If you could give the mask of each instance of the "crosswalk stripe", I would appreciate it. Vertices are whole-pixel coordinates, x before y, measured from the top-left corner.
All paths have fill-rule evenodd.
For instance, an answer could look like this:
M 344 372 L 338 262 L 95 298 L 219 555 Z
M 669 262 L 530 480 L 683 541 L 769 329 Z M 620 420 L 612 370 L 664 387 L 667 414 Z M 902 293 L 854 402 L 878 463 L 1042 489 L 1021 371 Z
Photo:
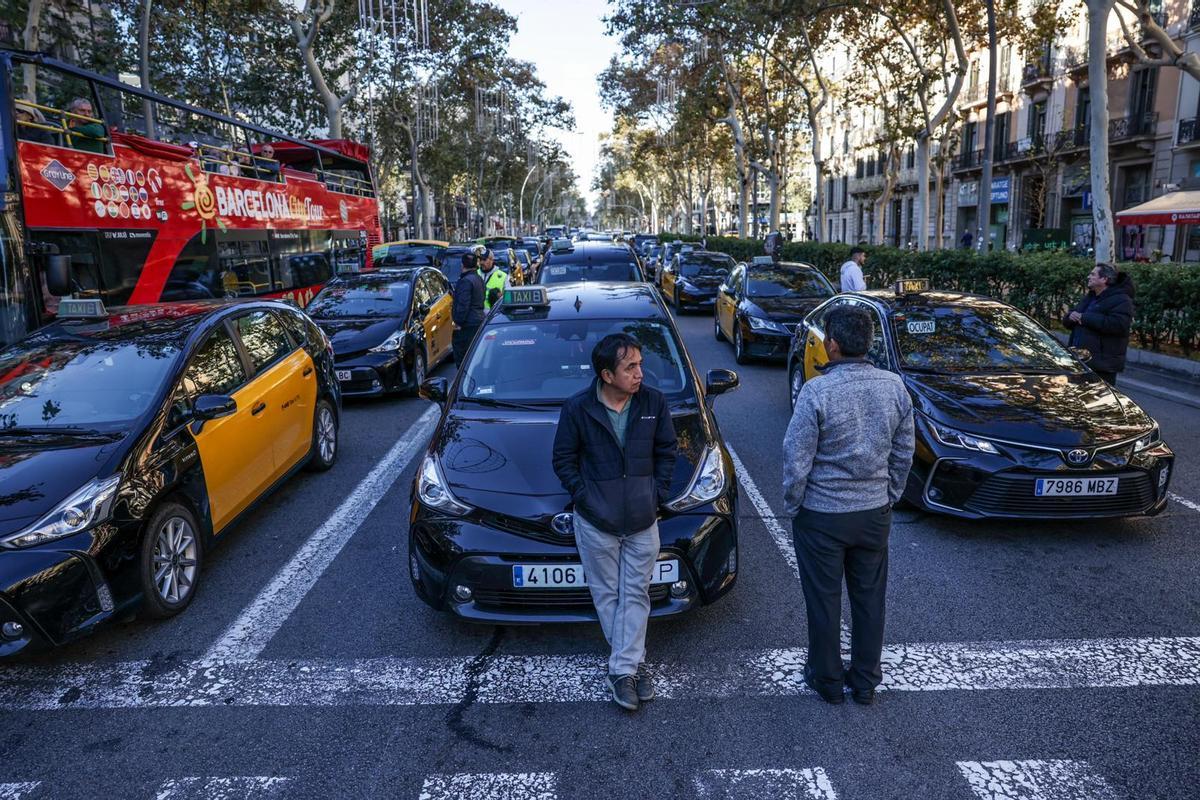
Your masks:
M 251 660 L 257 658 L 319 578 L 428 440 L 438 419 L 439 408 L 431 405 L 409 428 L 388 452 L 304 544 L 205 654 L 204 661 Z
M 0 783 L 0 800 L 21 800 L 26 797 L 38 787 L 41 782 L 33 782 L 7 783 Z
M 838 800 L 828 776 L 821 767 L 801 769 L 753 769 L 745 770 L 725 769 L 705 771 L 693 779 L 698 800 L 757 800 L 764 797 L 773 800 Z
M 956 763 L 978 800 L 1117 800 L 1117 795 L 1100 775 L 1094 772 L 1087 762 L 1070 760 L 1033 760 L 1011 761 L 1002 760 L 987 762 L 962 761 Z
M 289 779 L 281 777 L 251 776 L 237 777 L 188 777 L 166 780 L 158 787 L 154 796 L 156 800 L 272 800 L 285 797 L 285 789 Z
M 532 773 L 483 773 L 432 775 L 425 779 L 419 800 L 557 800 L 557 778 L 555 773 L 536 772 Z
M 111 664 L 84 663 L 51 667 L 15 666 L 0 672 L 0 708 L 12 710 L 98 709 L 230 706 L 318 707 L 456 704 L 469 695 L 476 703 L 598 702 L 608 700 L 603 657 L 546 655 L 475 658 L 387 658 L 352 660 L 271 660 L 183 663 L 173 667 L 149 660 Z M 1008 690 L 1200 685 L 1200 637 L 973 643 L 890 644 L 883 651 L 883 690 L 900 692 Z M 686 699 L 795 695 L 808 693 L 802 679 L 805 651 L 799 648 L 720 652 L 703 659 L 652 664 L 659 698 Z
M 1168 497 L 1175 502 L 1191 510 L 1191 511 L 1200 512 L 1200 504 L 1173 492 L 1168 492 Z

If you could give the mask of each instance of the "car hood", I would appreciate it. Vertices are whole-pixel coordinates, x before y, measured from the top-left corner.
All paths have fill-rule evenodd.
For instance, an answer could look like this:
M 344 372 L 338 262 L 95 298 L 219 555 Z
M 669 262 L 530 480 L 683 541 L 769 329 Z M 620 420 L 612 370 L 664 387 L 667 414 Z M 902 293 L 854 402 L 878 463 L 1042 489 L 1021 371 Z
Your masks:
M 335 354 L 362 351 L 381 344 L 385 339 L 401 327 L 402 320 L 394 317 L 372 318 L 318 318 L 314 320 L 330 338 Z
M 1149 429 L 1153 421 L 1136 404 L 1095 375 L 1088 372 L 1083 374 L 1022 375 L 1018 374 L 954 376 L 905 374 L 905 381 L 914 395 L 916 408 L 937 421 L 974 435 L 1055 447 L 1096 446 L 1133 437 Z
M 552 469 L 552 448 L 559 418 L 559 408 L 529 412 L 504 409 L 501 414 L 489 409 L 455 408 L 447 415 L 433 449 L 445 477 L 457 498 L 477 508 L 540 523 L 565 510 L 571 500 Z M 672 498 L 685 491 L 711 433 L 699 409 L 692 408 L 672 415 L 679 444 L 671 492 Z
M 2 440 L 0 452 L 0 536 L 14 533 L 31 524 L 89 481 L 104 472 L 124 438 L 120 436 L 91 438 L 61 437 L 34 437 Z
M 819 304 L 823 302 L 823 298 L 755 298 L 747 300 L 747 310 L 751 315 L 763 317 L 776 321 L 792 323 L 798 322 Z

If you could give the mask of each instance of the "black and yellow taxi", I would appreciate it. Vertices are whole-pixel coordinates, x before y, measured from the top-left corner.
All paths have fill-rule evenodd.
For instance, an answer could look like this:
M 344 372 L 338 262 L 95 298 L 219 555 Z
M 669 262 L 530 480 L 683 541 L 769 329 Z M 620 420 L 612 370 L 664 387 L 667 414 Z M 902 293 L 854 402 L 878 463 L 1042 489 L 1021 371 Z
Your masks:
M 508 275 L 508 281 L 510 285 L 518 286 L 526 283 L 526 272 L 522 263 L 518 258 L 515 251 L 507 240 L 502 240 L 496 244 L 488 246 L 493 254 L 496 268 L 501 270 Z
M 716 341 L 732 341 L 737 363 L 744 364 L 756 358 L 785 360 L 796 327 L 811 310 L 836 293 L 830 281 L 814 266 L 802 263 L 777 262 L 769 256 L 758 256 L 748 263 L 739 263 L 719 287 L 714 308 L 714 327 Z
M 561 622 L 597 619 L 574 540 L 570 499 L 550 467 L 553 442 L 563 401 L 594 382 L 590 353 L 604 335 L 625 331 L 642 343 L 644 381 L 665 394 L 679 442 L 670 499 L 659 514 L 661 548 L 651 590 L 652 616 L 677 614 L 716 601 L 734 586 L 738 569 L 737 479 L 710 405 L 714 397 L 737 386 L 736 373 L 713 369 L 702 382 L 657 291 L 648 284 L 592 282 L 511 288 L 485 321 L 452 385 L 442 377 L 428 380 L 421 394 L 442 405 L 442 415 L 413 483 L 409 538 L 410 575 L 417 593 L 428 605 L 477 622 Z
M 306 311 L 330 338 L 334 352 L 335 372 L 345 396 L 377 396 L 400 391 L 416 391 L 428 372 L 450 356 L 453 331 L 451 285 L 440 269 L 431 266 L 406 269 L 385 268 L 372 272 L 341 276 L 331 281 L 307 306 Z
M 627 245 L 611 242 L 562 240 L 554 243 L 545 255 L 537 276 L 537 283 L 545 285 L 585 281 L 614 282 L 644 282 L 646 277 L 639 260 Z
M 793 402 L 806 380 L 818 380 L 825 361 L 824 321 L 833 307 L 857 305 L 872 313 L 877 333 L 868 357 L 878 366 L 899 373 L 913 398 L 917 445 L 904 499 L 925 510 L 968 518 L 1094 518 L 1158 514 L 1166 505 L 1174 458 L 1154 420 L 1133 401 L 1086 367 L 1086 353 L 1069 350 L 1034 320 L 1007 303 L 975 295 L 930 290 L 928 280 L 899 281 L 893 289 L 839 294 L 815 309 L 797 329 L 789 353 L 789 388 Z
M 32 642 L 58 645 L 138 608 L 149 617 L 170 617 L 187 607 L 200 587 L 205 552 L 228 536 L 241 515 L 300 468 L 329 469 L 338 454 L 340 395 L 328 339 L 302 311 L 281 302 L 200 302 L 104 310 L 99 301 L 63 299 L 57 322 L 0 352 L 0 616 L 0 656 L 15 654 Z
M 376 245 L 372 248 L 372 262 L 374 267 L 379 268 L 429 265 L 439 267 L 445 262 L 449 243 L 441 240 L 408 239 L 387 242 Z
M 727 254 L 697 250 L 692 250 L 675 254 L 664 267 L 661 275 L 660 286 L 663 296 L 669 300 L 678 313 L 688 309 L 715 307 L 718 287 L 726 281 L 730 273 L 736 265 L 732 257 Z

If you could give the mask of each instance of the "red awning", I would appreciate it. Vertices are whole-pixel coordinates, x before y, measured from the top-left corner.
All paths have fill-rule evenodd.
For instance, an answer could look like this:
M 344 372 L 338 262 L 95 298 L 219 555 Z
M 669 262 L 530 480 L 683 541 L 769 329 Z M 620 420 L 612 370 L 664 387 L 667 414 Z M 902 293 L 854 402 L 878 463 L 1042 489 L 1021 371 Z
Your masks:
M 313 140 L 312 144 L 332 150 L 348 158 L 361 162 L 368 162 L 370 154 L 369 147 L 363 144 L 343 139 L 330 139 L 328 140 Z M 271 145 L 275 152 L 275 158 L 283 163 L 302 163 L 311 162 L 314 157 L 313 151 L 305 146 L 289 142 L 272 142 Z M 256 154 L 263 145 L 258 144 L 253 147 Z
M 124 145 L 151 157 L 179 161 L 187 160 L 193 157 L 192 148 L 186 146 L 169 144 L 131 133 L 113 132 L 112 137 L 114 144 Z
M 1149 201 L 1116 213 L 1115 222 L 1119 225 L 1149 225 L 1194 224 L 1200 223 L 1200 191 L 1190 190 L 1170 192 Z

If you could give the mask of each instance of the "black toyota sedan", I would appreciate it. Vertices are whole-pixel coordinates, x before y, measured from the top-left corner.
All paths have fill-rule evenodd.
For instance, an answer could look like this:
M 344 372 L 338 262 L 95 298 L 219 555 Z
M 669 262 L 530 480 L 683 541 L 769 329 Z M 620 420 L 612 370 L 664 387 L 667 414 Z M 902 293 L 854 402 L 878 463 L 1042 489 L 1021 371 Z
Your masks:
M 579 241 L 559 243 L 546 254 L 537 275 L 537 283 L 545 285 L 583 281 L 618 282 L 642 282 L 646 280 L 640 261 L 629 247 L 622 243 L 595 241 Z
M 818 380 L 825 360 L 823 323 L 830 310 L 843 304 L 859 305 L 873 313 L 878 331 L 869 357 L 878 366 L 900 373 L 912 396 L 916 419 L 917 447 L 904 499 L 923 509 L 968 518 L 1092 518 L 1158 514 L 1165 506 L 1175 456 L 1161 438 L 1158 425 L 1135 403 L 1086 367 L 1086 354 L 1069 351 L 1035 321 L 1012 306 L 986 297 L 928 290 L 921 282 L 901 281 L 896 290 L 840 294 L 814 310 L 797 329 L 789 354 L 789 386 L 793 402 L 806 380 Z
M 719 287 L 714 312 L 715 337 L 719 341 L 732 341 L 737 363 L 744 364 L 755 358 L 785 359 L 797 324 L 816 306 L 836 293 L 831 283 L 819 270 L 808 264 L 775 262 L 768 256 L 757 257 L 749 264 L 739 264 Z
M 606 334 L 626 331 L 643 343 L 644 381 L 667 395 L 679 444 L 670 500 L 659 516 L 661 548 L 651 592 L 652 616 L 674 615 L 717 600 L 733 587 L 738 569 L 737 480 L 710 406 L 714 397 L 737 386 L 737 374 L 713 369 L 702 383 L 656 290 L 644 283 L 576 283 L 510 289 L 482 328 L 452 386 L 443 378 L 427 380 L 422 395 L 443 405 L 443 414 L 413 484 L 409 539 L 410 574 L 417 594 L 429 605 L 478 622 L 561 622 L 597 619 L 573 539 L 571 501 L 551 468 L 552 447 L 562 402 L 594 382 L 590 353 Z M 525 578 L 533 573 L 541 578 L 535 584 Z
M 701 308 L 715 305 L 718 287 L 725 282 L 736 263 L 728 254 L 694 250 L 677 254 L 664 267 L 660 283 L 662 293 L 672 304 L 678 313 L 690 308 Z
M 345 396 L 377 396 L 399 391 L 416 391 L 428 372 L 451 355 L 452 322 L 450 284 L 437 267 L 418 267 L 411 269 L 391 269 L 341 276 L 329 282 L 305 309 L 331 339 L 335 355 L 336 374 Z
M 0 352 L 0 606 L 0 658 L 34 645 L 59 645 L 136 610 L 157 619 L 183 612 L 201 586 L 205 554 L 226 538 L 244 513 L 302 466 L 328 469 L 337 457 L 340 396 L 326 337 L 302 312 L 281 302 L 196 302 L 104 310 L 96 301 L 62 300 L 59 321 Z M 81 318 L 62 320 L 66 309 L 93 305 Z

